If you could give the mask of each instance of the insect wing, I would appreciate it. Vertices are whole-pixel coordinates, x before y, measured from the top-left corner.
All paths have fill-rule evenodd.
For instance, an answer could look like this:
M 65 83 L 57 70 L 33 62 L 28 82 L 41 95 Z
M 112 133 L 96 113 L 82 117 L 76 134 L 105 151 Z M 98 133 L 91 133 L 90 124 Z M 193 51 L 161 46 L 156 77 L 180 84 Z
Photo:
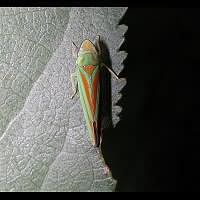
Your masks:
M 79 74 L 78 78 L 79 84 L 78 83 L 79 87 L 80 98 L 84 113 L 91 141 L 94 146 L 98 146 L 99 142 L 99 125 L 98 121 L 99 107 L 100 84 L 100 74 L 99 67 L 90 65 L 79 69 Z

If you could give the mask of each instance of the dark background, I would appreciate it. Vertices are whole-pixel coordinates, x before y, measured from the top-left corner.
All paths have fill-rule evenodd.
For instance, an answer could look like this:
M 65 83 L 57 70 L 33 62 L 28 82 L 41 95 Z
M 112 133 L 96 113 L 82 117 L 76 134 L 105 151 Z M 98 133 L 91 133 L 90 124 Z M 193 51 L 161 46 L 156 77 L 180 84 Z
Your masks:
M 124 63 L 126 69 L 119 75 L 127 77 L 128 83 L 122 91 L 123 97 L 119 103 L 123 108 L 121 115 L 122 120 L 115 129 L 109 130 L 109 134 L 105 134 L 103 142 L 103 153 L 107 163 L 110 167 L 113 173 L 114 178 L 118 179 L 117 191 L 194 191 L 198 191 L 200 187 L 200 151 L 199 104 L 199 91 L 200 45 L 200 9 L 172 8 L 130 8 L 122 20 L 120 24 L 128 24 L 129 29 L 125 36 L 127 41 L 122 45 L 121 50 L 127 50 L 129 54 Z

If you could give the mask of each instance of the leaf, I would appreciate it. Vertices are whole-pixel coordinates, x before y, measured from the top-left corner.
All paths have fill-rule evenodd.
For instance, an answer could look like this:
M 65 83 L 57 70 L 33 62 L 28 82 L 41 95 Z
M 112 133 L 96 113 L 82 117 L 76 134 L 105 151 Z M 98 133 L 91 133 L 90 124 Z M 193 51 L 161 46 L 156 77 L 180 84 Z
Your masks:
M 89 140 L 81 106 L 78 96 L 72 100 L 69 97 L 71 93 L 71 88 L 70 75 L 74 70 L 75 59 L 72 57 L 71 44 L 73 40 L 78 46 L 86 38 L 93 40 L 98 33 L 108 46 L 112 61 L 113 69 L 118 73 L 122 70 L 123 66 L 122 62 L 126 56 L 125 52 L 118 51 L 123 41 L 123 36 L 127 29 L 125 25 L 118 26 L 119 21 L 125 12 L 126 8 L 77 8 L 0 8 L 0 130 L 0 191 L 114 191 L 116 182 L 112 177 L 111 173 L 105 173 L 106 166 L 101 151 L 91 146 Z M 118 115 L 120 108 L 115 105 L 120 97 L 119 92 L 126 83 L 125 78 L 118 81 L 112 79 L 112 83 L 113 123 L 116 124 L 119 120 Z

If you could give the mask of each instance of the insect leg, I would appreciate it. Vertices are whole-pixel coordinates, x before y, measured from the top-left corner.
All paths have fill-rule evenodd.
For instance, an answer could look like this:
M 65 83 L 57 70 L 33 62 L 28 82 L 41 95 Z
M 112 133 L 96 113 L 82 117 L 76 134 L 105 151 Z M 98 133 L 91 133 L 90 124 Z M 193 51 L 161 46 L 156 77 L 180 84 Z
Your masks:
M 70 97 L 72 100 L 77 93 L 78 89 L 78 85 L 77 76 L 76 72 L 75 72 L 71 74 L 71 81 L 73 93 L 74 94 Z
M 97 35 L 96 40 L 96 44 L 97 50 L 99 55 L 101 55 L 100 41 L 100 35 Z
M 76 44 L 72 41 L 72 54 L 74 58 L 75 56 L 75 59 L 78 55 L 78 51 L 79 49 Z
M 118 75 L 111 69 L 106 65 L 104 63 L 100 64 L 105 67 L 106 67 L 107 70 L 117 79 L 119 79 Z

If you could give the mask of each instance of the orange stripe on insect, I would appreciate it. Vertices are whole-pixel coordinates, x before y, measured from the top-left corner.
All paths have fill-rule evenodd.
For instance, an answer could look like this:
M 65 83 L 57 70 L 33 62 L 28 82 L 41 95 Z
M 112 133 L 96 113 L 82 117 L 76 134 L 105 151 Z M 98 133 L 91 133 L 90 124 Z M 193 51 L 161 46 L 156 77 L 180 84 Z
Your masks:
M 94 114 L 96 110 L 97 95 L 99 84 L 99 73 L 98 71 L 94 78 L 93 85 L 93 90 L 92 101 L 94 108 Z
M 86 95 L 87 99 L 89 103 L 89 105 L 92 109 L 92 113 L 94 116 L 94 109 L 93 102 L 92 102 L 89 88 L 89 85 L 86 78 L 85 77 L 82 73 L 83 72 L 80 73 L 81 75 L 82 80 Z

